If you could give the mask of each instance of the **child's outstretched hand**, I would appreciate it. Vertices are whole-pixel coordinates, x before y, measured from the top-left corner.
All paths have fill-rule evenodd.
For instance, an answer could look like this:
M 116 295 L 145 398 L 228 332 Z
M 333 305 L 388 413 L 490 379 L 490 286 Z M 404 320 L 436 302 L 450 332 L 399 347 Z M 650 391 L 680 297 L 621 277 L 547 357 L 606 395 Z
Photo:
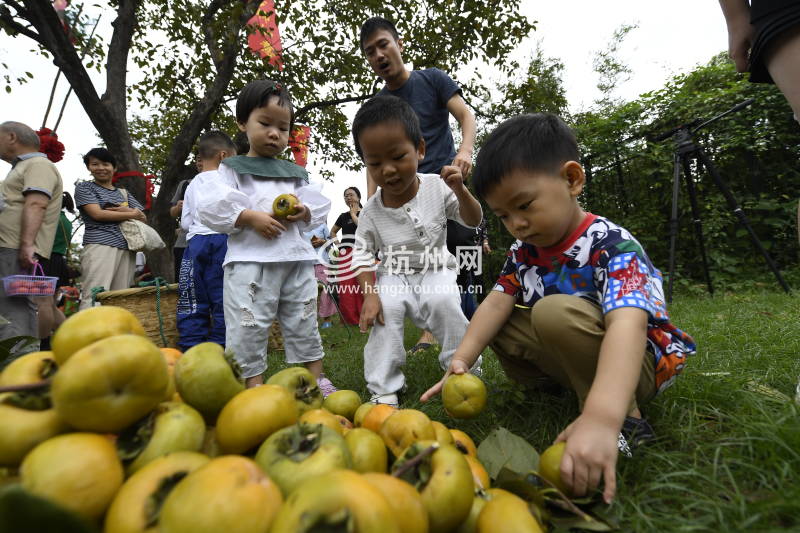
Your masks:
M 426 402 L 436 395 L 440 393 L 447 378 L 452 374 L 463 374 L 469 371 L 470 367 L 464 362 L 454 357 L 451 362 L 449 367 L 442 379 L 430 388 L 420 397 L 420 402 Z
M 247 224 L 262 236 L 268 239 L 272 239 L 278 237 L 282 231 L 286 231 L 286 227 L 270 214 L 262 211 L 250 211 L 247 215 Z
M 582 414 L 559 434 L 555 442 L 566 441 L 566 447 L 560 468 L 562 479 L 575 496 L 581 497 L 599 486 L 602 477 L 604 483 L 603 499 L 610 505 L 615 494 L 616 486 L 616 463 L 619 452 L 618 447 L 619 429 L 599 418 L 586 414 Z
M 444 166 L 441 171 L 441 179 L 456 193 L 460 192 L 464 187 L 464 178 L 461 170 L 459 167 L 450 165 L 451 166 Z
M 359 328 L 361 333 L 366 333 L 369 327 L 374 325 L 376 322 L 384 326 L 384 321 L 382 311 L 382 307 L 380 299 L 377 294 L 369 294 L 365 296 L 362 307 L 359 323 Z
M 306 222 L 306 223 L 310 222 L 311 214 L 310 209 L 302 203 L 297 203 L 295 206 L 295 214 L 286 216 L 286 220 L 291 222 L 302 221 Z

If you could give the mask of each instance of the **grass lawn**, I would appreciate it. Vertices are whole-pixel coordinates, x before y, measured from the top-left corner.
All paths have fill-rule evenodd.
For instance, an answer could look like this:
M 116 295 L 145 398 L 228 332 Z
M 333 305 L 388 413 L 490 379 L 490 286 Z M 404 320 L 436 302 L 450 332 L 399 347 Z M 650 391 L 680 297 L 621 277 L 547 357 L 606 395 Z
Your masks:
M 797 297 L 774 292 L 749 292 L 737 294 L 677 298 L 671 309 L 674 323 L 694 336 L 699 350 L 675 384 L 643 409 L 659 436 L 655 442 L 637 450 L 632 459 L 620 458 L 618 497 L 606 513 L 626 531 L 741 531 L 800 530 L 800 406 L 793 401 L 800 374 L 800 308 Z M 504 374 L 494 356 L 487 349 L 483 377 L 489 389 L 489 403 L 483 414 L 474 421 L 454 421 L 445 414 L 439 399 L 422 406 L 417 399 L 422 392 L 441 377 L 434 349 L 409 357 L 405 370 L 409 389 L 403 407 L 419 408 L 435 419 L 468 432 L 478 444 L 491 430 L 501 425 L 529 441 L 541 452 L 577 413 L 577 402 L 572 394 L 555 395 L 516 387 Z M 322 331 L 326 354 L 326 373 L 339 388 L 353 389 L 368 398 L 362 371 L 363 349 L 367 336 L 339 325 Z M 270 373 L 284 366 L 282 353 L 270 354 Z M 420 332 L 410 324 L 405 334 L 407 348 L 413 345 Z

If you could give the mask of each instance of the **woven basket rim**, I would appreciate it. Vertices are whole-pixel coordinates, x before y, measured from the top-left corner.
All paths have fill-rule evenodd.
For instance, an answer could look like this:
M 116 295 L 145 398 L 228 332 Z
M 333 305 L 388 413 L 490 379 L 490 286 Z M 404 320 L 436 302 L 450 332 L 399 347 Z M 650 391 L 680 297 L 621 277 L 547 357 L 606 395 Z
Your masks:
M 151 287 L 133 288 L 110 291 L 105 291 L 97 294 L 96 299 L 100 301 L 113 298 L 139 295 L 156 294 L 156 286 Z M 165 286 L 161 286 L 160 291 L 164 292 L 178 291 L 178 284 L 170 284 Z

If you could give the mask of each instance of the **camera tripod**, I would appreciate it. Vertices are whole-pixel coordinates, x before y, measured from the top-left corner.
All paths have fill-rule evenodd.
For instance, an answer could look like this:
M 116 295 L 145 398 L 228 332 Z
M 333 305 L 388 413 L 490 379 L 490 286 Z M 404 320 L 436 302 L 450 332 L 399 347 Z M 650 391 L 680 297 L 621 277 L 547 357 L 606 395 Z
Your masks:
M 692 160 L 696 160 L 698 172 L 704 167 L 711 176 L 717 188 L 726 200 L 729 208 L 749 235 L 754 247 L 762 256 L 783 290 L 789 293 L 790 289 L 773 260 L 752 228 L 748 219 L 734 197 L 729 187 L 709 157 L 698 142 L 692 137 L 697 131 L 730 114 L 738 111 L 752 104 L 755 100 L 749 99 L 706 121 L 699 119 L 680 126 L 655 138 L 656 141 L 662 141 L 674 136 L 675 147 L 672 202 L 669 232 L 670 241 L 669 248 L 669 277 L 666 298 L 671 303 L 675 268 L 676 241 L 678 230 L 678 203 L 682 171 L 690 203 L 695 235 L 699 249 L 705 280 L 709 293 L 713 294 L 713 287 L 708 264 L 696 191 L 691 169 Z

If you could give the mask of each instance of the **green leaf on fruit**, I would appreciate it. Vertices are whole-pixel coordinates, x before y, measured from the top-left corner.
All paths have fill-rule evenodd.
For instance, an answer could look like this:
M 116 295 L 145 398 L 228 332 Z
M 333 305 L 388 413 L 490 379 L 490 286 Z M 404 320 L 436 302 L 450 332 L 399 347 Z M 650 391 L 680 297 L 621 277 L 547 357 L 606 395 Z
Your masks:
M 154 411 L 122 432 L 116 442 L 118 457 L 124 462 L 132 461 L 138 457 L 148 444 L 154 432 L 155 424 L 156 412 Z
M 22 355 L 22 350 L 35 343 L 39 340 L 29 336 L 17 336 L 9 338 L 0 341 L 0 370 L 1 370 L 15 359 Z
M 598 515 L 593 508 L 605 504 L 599 503 L 598 492 L 582 498 L 569 498 L 550 483 L 535 472 L 531 472 L 521 475 L 504 468 L 499 474 L 493 486 L 506 490 L 520 497 L 528 502 L 532 513 L 543 523 L 547 523 L 554 527 L 553 531 L 568 531 L 574 529 L 590 531 L 611 531 L 617 529 L 615 525 Z
M 497 479 L 503 469 L 519 475 L 524 475 L 538 468 L 539 455 L 533 446 L 519 436 L 500 426 L 481 442 L 478 448 L 478 457 L 492 479 Z
M 5 397 L 0 403 L 8 405 L 29 411 L 43 411 L 52 408 L 52 404 L 49 386 L 34 390 L 14 392 Z
M 151 528 L 157 526 L 161 509 L 166 498 L 175 486 L 188 475 L 189 471 L 179 471 L 162 480 L 156 491 L 149 496 L 145 504 L 146 527 Z
M 64 533 L 96 533 L 97 529 L 76 514 L 48 500 L 33 495 L 27 492 L 18 485 L 11 485 L 0 490 L 0 531 L 9 532 Z

